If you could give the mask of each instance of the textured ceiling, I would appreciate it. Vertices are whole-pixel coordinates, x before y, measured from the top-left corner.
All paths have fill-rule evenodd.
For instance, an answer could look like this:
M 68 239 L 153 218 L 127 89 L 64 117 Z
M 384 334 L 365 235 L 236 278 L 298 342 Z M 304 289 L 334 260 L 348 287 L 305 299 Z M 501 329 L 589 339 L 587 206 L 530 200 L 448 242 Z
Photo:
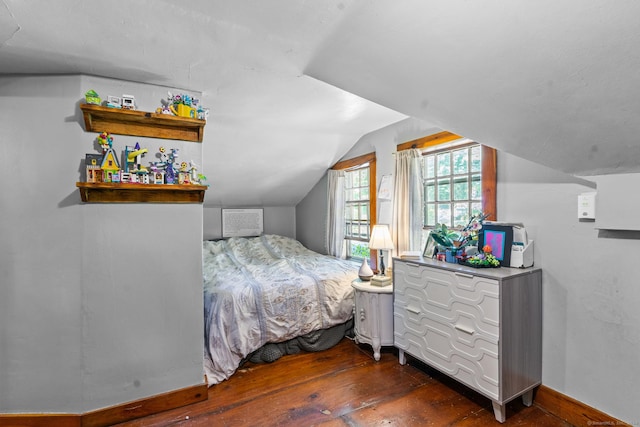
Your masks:
M 640 145 L 637 140 L 640 124 L 640 48 L 640 3 L 634 0 L 450 1 L 406 0 L 389 2 L 353 1 L 217 0 L 178 2 L 159 0 L 123 1 L 73 0 L 43 1 L 0 0 L 0 73 L 83 73 L 202 92 L 204 103 L 213 110 L 205 134 L 203 171 L 214 182 L 204 203 L 210 206 L 295 205 L 313 186 L 329 166 L 342 157 L 363 135 L 409 116 L 553 168 L 578 175 L 640 171 Z

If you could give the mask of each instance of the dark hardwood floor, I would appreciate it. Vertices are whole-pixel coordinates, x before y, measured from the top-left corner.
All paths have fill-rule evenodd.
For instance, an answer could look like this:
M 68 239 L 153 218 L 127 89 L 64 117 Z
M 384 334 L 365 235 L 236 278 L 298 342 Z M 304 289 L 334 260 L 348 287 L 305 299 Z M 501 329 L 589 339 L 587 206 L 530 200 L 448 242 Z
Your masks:
M 245 364 L 229 380 L 209 388 L 208 401 L 202 402 L 122 424 L 118 426 L 299 426 L 471 426 L 502 425 L 495 420 L 490 400 L 412 359 L 405 367 L 398 363 L 397 351 L 392 348 L 384 348 L 380 362 L 373 361 L 371 348 L 366 345 L 358 345 L 346 338 L 341 343 L 327 351 L 286 356 L 271 364 Z M 506 426 L 570 426 L 565 422 L 536 406 L 526 407 L 518 399 L 508 404 Z

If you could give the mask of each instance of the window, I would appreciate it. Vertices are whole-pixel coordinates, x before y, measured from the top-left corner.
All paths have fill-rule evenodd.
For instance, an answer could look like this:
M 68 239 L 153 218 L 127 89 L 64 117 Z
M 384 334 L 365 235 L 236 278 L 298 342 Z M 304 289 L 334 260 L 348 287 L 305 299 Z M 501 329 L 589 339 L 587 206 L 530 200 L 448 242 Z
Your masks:
M 371 254 L 368 245 L 371 230 L 376 218 L 376 178 L 376 162 L 375 153 L 370 153 L 356 158 L 343 161 L 334 165 L 333 169 L 345 170 L 345 242 L 346 256 L 353 259 L 374 258 L 376 253 Z
M 482 201 L 482 153 L 480 144 L 474 143 L 473 144 L 439 151 L 428 151 L 423 154 L 423 201 L 424 205 L 423 222 L 425 227 L 432 227 L 439 223 L 443 223 L 450 227 L 461 227 L 467 224 L 470 217 L 483 212 Z
M 370 172 L 369 163 L 345 172 L 345 234 L 346 252 L 348 258 L 368 258 L 370 254 L 368 246 L 370 235 L 371 226 L 370 215 L 370 195 L 369 190 Z
M 496 150 L 446 131 L 439 133 L 398 145 L 398 151 L 410 148 L 417 148 L 423 151 L 423 228 L 428 229 L 439 223 L 443 223 L 450 227 L 462 227 L 467 223 L 470 216 L 481 212 L 489 214 L 488 220 L 497 220 L 496 205 Z

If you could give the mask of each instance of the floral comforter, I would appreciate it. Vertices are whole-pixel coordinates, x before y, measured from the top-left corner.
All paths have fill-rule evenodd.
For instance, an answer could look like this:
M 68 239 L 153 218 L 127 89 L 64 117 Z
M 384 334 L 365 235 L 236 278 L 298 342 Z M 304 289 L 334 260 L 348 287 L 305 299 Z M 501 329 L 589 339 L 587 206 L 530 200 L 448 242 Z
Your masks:
M 244 358 L 267 343 L 278 343 L 320 329 L 324 329 L 347 321 L 352 317 L 353 293 L 351 283 L 357 276 L 358 266 L 350 262 L 313 252 L 294 239 L 273 235 L 265 235 L 252 238 L 233 238 L 226 240 L 203 242 L 204 301 L 205 327 L 205 371 L 209 385 L 216 384 L 230 377 L 236 370 Z

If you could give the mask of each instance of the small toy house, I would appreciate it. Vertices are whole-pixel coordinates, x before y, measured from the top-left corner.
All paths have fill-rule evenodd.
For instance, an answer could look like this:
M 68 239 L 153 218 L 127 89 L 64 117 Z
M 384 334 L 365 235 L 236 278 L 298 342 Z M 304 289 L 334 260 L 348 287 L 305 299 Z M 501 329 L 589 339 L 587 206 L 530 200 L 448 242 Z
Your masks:
M 103 173 L 101 167 L 103 156 L 102 154 L 94 154 L 90 153 L 86 155 L 85 159 L 86 175 L 86 182 L 94 183 L 98 183 L 103 181 Z
M 103 172 L 103 178 L 104 182 L 113 182 L 113 174 L 119 174 L 120 166 L 118 161 L 117 156 L 113 148 L 108 148 L 105 153 L 102 159 L 101 168 Z

